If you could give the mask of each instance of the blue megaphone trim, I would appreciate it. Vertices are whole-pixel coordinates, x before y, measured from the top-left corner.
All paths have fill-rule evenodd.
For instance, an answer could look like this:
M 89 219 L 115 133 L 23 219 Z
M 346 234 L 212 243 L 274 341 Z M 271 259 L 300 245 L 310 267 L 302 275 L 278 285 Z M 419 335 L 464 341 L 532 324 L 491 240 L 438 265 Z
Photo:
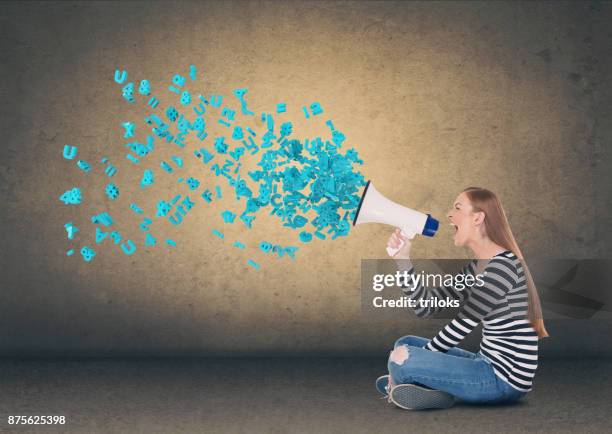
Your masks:
M 430 214 L 427 214 L 427 220 L 426 220 L 422 234 L 423 235 L 430 237 L 434 236 L 437 231 L 439 227 L 439 221 L 431 216 Z

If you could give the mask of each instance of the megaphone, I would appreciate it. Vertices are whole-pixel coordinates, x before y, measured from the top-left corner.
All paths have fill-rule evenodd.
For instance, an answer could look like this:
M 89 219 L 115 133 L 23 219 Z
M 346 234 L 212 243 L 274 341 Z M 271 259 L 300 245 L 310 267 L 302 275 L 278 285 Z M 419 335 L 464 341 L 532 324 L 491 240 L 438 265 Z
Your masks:
M 365 223 L 382 223 L 391 225 L 400 229 L 403 236 L 411 240 L 417 233 L 430 237 L 434 236 L 437 231 L 439 226 L 439 222 L 429 214 L 425 214 L 403 206 L 390 200 L 377 191 L 371 181 L 368 181 L 366 185 L 363 193 L 353 221 L 353 226 Z M 387 251 L 390 256 L 394 256 L 403 246 L 402 244 L 397 248 L 387 247 Z

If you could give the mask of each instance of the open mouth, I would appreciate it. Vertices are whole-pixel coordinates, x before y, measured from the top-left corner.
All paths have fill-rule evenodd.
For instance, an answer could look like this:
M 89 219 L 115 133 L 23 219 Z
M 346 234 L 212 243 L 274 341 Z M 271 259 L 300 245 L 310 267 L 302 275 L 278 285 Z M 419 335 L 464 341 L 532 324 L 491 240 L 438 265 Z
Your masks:
M 454 228 L 455 235 L 458 231 L 458 226 L 452 223 L 449 224 Z

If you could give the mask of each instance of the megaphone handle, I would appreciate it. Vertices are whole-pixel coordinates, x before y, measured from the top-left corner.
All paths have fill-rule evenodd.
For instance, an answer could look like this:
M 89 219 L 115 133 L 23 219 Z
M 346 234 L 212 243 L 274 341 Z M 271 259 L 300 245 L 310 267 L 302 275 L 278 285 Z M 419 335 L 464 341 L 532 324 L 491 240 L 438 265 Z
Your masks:
M 388 247 L 386 249 L 389 256 L 393 257 L 404 246 L 405 242 L 401 240 L 400 239 L 401 242 L 400 246 L 396 248 Z M 411 240 L 414 238 L 415 234 L 414 232 L 408 233 L 404 232 L 404 230 L 400 230 L 402 231 L 400 232 L 402 236 Z

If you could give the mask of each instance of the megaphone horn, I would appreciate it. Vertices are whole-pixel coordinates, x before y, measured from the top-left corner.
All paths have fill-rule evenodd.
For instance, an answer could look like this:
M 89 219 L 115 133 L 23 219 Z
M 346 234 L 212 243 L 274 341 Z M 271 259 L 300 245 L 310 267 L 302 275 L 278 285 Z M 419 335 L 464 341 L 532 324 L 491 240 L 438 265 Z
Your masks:
M 423 235 L 430 237 L 434 236 L 437 231 L 439 226 L 439 222 L 429 214 L 425 214 L 403 206 L 387 198 L 377 191 L 370 179 L 366 185 L 354 217 L 353 226 L 365 223 L 382 223 L 394 226 L 400 229 L 403 236 L 411 240 L 417 233 Z M 401 247 L 395 249 L 388 247 L 387 250 L 390 256 L 394 256 Z

